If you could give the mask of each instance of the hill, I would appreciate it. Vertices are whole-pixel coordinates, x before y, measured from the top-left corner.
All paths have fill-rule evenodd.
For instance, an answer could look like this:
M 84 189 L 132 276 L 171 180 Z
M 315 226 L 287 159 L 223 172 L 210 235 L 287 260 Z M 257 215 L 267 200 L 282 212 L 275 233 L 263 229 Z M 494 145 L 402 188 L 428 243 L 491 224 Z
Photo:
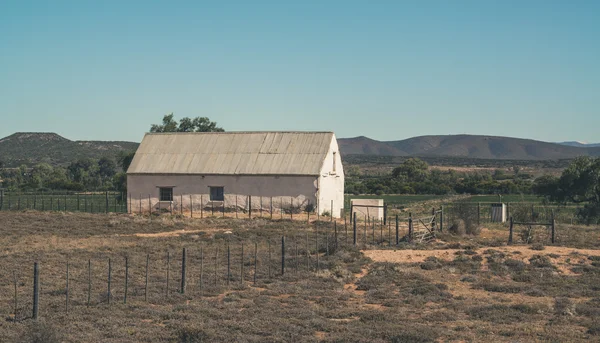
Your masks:
M 567 142 L 560 142 L 559 144 L 568 146 L 583 147 L 600 147 L 600 143 L 586 143 L 575 141 L 569 141 Z
M 97 159 L 103 156 L 115 157 L 121 151 L 135 151 L 140 143 L 113 141 L 72 141 L 61 136 L 55 133 L 16 133 L 0 140 L 0 161 L 4 162 L 6 167 L 17 167 L 23 164 L 30 166 L 44 162 L 53 165 L 67 165 L 72 161 L 79 158 L 92 158 Z
M 363 137 L 343 139 L 338 140 L 342 154 L 349 155 L 409 156 L 454 157 L 484 159 L 522 160 L 544 160 L 569 159 L 579 156 L 600 156 L 600 147 L 577 147 L 526 139 L 493 136 L 471 135 L 433 135 L 415 137 L 403 140 L 382 142 Z

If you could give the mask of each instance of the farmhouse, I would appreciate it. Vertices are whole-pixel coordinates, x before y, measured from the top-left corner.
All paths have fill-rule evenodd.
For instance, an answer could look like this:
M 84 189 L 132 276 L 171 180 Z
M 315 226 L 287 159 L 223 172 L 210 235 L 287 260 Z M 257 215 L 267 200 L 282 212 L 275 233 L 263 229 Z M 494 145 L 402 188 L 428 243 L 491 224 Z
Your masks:
M 337 141 L 333 132 L 212 132 L 208 133 L 146 133 L 127 172 L 127 184 L 129 195 L 129 205 L 132 212 L 171 209 L 189 211 L 212 208 L 229 211 L 259 210 L 288 213 L 299 213 L 308 209 L 322 214 L 329 211 L 334 217 L 340 217 L 344 204 L 344 175 Z

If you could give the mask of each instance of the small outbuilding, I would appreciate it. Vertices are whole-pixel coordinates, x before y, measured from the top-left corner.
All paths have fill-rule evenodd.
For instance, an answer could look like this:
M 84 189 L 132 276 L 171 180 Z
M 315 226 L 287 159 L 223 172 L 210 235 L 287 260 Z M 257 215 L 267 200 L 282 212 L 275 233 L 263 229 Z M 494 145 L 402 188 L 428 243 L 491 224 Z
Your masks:
M 337 141 L 333 132 L 212 132 L 208 133 L 146 133 L 127 172 L 128 202 L 131 213 L 170 209 L 198 212 L 200 208 L 219 208 L 229 212 L 249 209 L 290 213 L 297 213 L 308 210 L 322 214 L 329 212 L 335 217 L 340 217 L 344 207 L 344 174 Z

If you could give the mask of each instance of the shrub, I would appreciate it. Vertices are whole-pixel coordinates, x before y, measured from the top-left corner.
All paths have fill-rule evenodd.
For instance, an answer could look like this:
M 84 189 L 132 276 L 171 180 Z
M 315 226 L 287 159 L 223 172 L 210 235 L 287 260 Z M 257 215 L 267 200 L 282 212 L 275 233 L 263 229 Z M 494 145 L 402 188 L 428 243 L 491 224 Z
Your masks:
M 23 334 L 18 342 L 39 343 L 59 343 L 61 339 L 59 339 L 56 331 L 51 325 L 46 323 L 43 321 L 33 321 L 28 323 Z
M 541 243 L 535 243 L 529 248 L 532 250 L 536 250 L 540 251 L 545 249 L 544 245 Z
M 421 269 L 428 270 L 433 270 L 438 269 L 442 267 L 442 265 L 436 257 L 432 256 L 430 256 L 420 265 Z
M 535 255 L 529 259 L 530 263 L 531 266 L 535 268 L 553 268 L 553 265 L 550 260 L 547 256 Z
M 563 297 L 557 297 L 559 298 L 555 298 L 554 308 L 555 314 L 560 316 L 563 315 L 568 315 L 573 316 L 575 313 L 575 305 L 569 298 Z
M 182 327 L 177 330 L 176 334 L 177 342 L 182 343 L 195 343 L 208 342 L 209 338 L 207 334 L 202 330 L 198 328 L 188 327 Z

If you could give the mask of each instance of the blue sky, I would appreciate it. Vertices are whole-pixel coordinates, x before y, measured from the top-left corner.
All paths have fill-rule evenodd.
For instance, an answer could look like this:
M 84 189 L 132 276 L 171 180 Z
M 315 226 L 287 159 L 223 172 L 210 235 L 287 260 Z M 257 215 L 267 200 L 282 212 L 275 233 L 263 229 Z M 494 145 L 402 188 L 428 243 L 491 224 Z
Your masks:
M 236 1 L 20 1 L 4 0 L 0 2 L 0 138 L 18 131 L 56 132 L 68 138 L 80 140 L 140 140 L 152 123 L 159 123 L 163 115 L 174 111 L 176 117 L 208 116 L 227 130 L 334 130 L 338 137 L 366 136 L 381 140 L 396 140 L 426 134 L 488 134 L 556 141 L 569 140 L 600 141 L 600 1 L 487 1 Z

